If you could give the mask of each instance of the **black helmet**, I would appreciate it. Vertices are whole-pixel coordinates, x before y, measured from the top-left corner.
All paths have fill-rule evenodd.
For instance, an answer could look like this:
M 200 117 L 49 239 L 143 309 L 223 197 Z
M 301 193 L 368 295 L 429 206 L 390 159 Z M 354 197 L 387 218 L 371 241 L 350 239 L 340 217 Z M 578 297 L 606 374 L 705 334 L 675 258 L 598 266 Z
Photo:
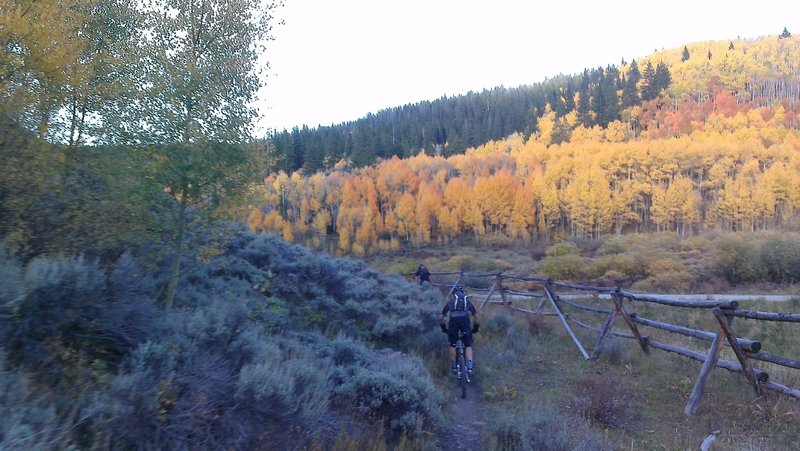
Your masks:
M 463 291 L 463 288 L 461 284 L 456 284 L 454 287 L 453 291 Z

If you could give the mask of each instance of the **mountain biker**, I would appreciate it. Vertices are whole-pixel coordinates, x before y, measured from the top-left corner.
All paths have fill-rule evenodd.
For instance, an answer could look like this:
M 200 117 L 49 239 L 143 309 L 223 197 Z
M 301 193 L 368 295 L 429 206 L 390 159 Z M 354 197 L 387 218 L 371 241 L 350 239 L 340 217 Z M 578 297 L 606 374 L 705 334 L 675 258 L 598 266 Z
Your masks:
M 479 325 L 480 317 L 475 307 L 471 302 L 465 293 L 462 286 L 456 285 L 453 290 L 453 296 L 443 308 L 439 317 L 439 323 L 443 332 L 448 334 L 448 338 L 450 346 L 451 368 L 454 373 L 456 370 L 456 345 L 459 331 L 463 331 L 463 340 L 465 347 L 467 363 L 467 370 L 470 375 L 474 373 L 472 342 L 472 334 L 479 332 Z M 470 312 L 473 316 L 475 325 L 470 328 Z M 447 327 L 445 324 L 445 317 L 449 312 L 449 322 Z
M 420 286 L 421 285 L 422 285 L 424 281 L 430 283 L 430 273 L 426 266 L 422 264 L 420 264 L 417 270 L 414 274 L 414 275 L 419 277 Z

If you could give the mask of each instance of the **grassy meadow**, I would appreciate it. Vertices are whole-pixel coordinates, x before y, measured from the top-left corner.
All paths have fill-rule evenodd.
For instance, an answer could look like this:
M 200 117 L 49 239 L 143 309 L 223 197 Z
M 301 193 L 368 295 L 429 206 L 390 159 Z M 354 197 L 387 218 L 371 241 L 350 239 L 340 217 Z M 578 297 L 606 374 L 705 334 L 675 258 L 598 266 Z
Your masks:
M 793 449 L 800 438 L 800 407 L 795 400 L 768 390 L 758 398 L 744 377 L 718 368 L 712 372 L 697 415 L 688 417 L 683 412 L 701 367 L 701 362 L 655 349 L 646 355 L 633 340 L 608 337 L 599 361 L 585 361 L 557 317 L 526 315 L 498 304 L 486 304 L 482 328 L 476 339 L 476 363 L 479 369 L 476 385 L 482 434 L 481 447 L 497 449 L 698 449 L 702 441 L 713 433 L 717 438 L 713 449 Z M 660 293 L 798 293 L 794 283 L 780 283 L 769 275 L 777 272 L 768 264 L 778 243 L 783 243 L 781 258 L 792 259 L 794 235 L 756 234 L 707 236 L 681 240 L 670 234 L 615 237 L 601 242 L 560 243 L 547 247 L 497 244 L 490 246 L 450 245 L 373 258 L 369 263 L 385 272 L 411 272 L 422 262 L 432 271 L 501 272 L 519 275 L 536 275 L 603 286 L 619 286 L 628 291 Z M 762 342 L 762 351 L 795 359 L 800 353 L 797 325 L 736 318 L 731 325 L 737 336 Z M 650 303 L 625 301 L 628 310 L 646 318 L 714 332 L 719 327 L 710 311 L 669 307 Z M 706 354 L 711 343 L 639 325 L 644 336 Z M 456 403 L 454 386 L 444 363 L 447 359 L 444 348 L 425 359 L 441 390 Z M 791 313 L 800 312 L 800 297 L 782 303 L 755 299 L 739 302 L 742 309 Z M 800 371 L 751 360 L 756 367 L 769 373 L 771 380 L 795 388 L 800 386 Z M 565 307 L 569 316 L 600 328 L 606 316 Z M 574 332 L 590 353 L 597 339 L 597 333 L 572 325 Z M 610 300 L 588 298 L 580 304 L 611 308 Z M 534 309 L 540 299 L 514 300 L 514 306 Z M 514 290 L 539 292 L 532 283 L 519 283 Z M 622 318 L 615 319 L 613 331 L 628 332 Z M 488 279 L 467 279 L 468 286 L 486 286 Z M 732 351 L 726 347 L 720 358 L 736 361 Z M 750 281 L 747 271 L 762 274 L 759 280 Z M 482 299 L 486 292 L 472 291 L 475 298 Z M 579 271 L 569 273 L 576 260 Z

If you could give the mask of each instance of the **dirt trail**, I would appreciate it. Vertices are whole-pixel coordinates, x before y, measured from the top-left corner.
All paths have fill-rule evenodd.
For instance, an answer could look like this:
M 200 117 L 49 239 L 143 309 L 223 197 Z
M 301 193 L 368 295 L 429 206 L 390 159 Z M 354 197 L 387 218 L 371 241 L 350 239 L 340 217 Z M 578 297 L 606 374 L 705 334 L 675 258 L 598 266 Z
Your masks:
M 447 401 L 450 407 L 448 414 L 447 434 L 442 443 L 442 449 L 449 450 L 459 450 L 468 451 L 481 449 L 481 436 L 484 423 L 481 416 L 480 401 L 482 394 L 480 388 L 474 381 L 468 386 L 466 398 L 462 399 L 455 381 L 452 382 L 452 390 L 445 394 L 449 397 Z

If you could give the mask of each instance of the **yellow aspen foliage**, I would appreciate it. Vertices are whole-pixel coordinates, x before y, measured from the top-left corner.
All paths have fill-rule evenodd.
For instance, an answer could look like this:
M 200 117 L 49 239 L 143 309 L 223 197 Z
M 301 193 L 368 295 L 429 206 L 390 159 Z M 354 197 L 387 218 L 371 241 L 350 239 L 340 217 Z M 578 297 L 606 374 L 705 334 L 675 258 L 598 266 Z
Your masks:
M 506 170 L 502 170 L 487 178 L 482 178 L 477 181 L 473 189 L 473 198 L 476 207 L 480 212 L 484 219 L 487 225 L 491 227 L 492 231 L 502 231 L 510 220 L 516 194 L 520 184 L 510 171 Z
M 383 230 L 391 236 L 392 238 L 396 236 L 402 236 L 403 233 L 398 229 L 399 222 L 395 213 L 393 209 L 389 208 L 385 214 L 383 219 L 384 223 Z
M 282 231 L 286 222 L 277 210 L 273 210 L 266 215 L 263 220 L 262 226 L 264 231 L 273 231 L 277 233 Z
M 361 223 L 356 229 L 354 240 L 354 244 L 358 245 L 365 250 L 372 246 L 377 240 L 375 229 L 375 220 L 373 216 L 369 214 L 365 214 Z
M 352 244 L 351 235 L 351 231 L 350 227 L 339 227 L 338 234 L 338 247 L 341 252 L 346 253 L 350 251 Z
M 556 126 L 556 113 L 552 111 L 549 104 L 548 104 L 542 117 L 538 121 L 538 136 L 542 143 L 548 146 L 553 143 L 553 139 Z
M 414 198 L 410 193 L 406 192 L 401 197 L 395 210 L 399 224 L 398 233 L 404 236 L 406 240 L 410 239 L 410 235 L 416 231 L 416 226 L 415 202 Z
M 284 222 L 282 233 L 282 236 L 285 241 L 289 242 L 293 242 L 294 240 L 294 235 L 292 227 L 292 224 L 288 222 Z
M 327 231 L 331 221 L 330 213 L 327 210 L 317 211 L 312 222 L 312 229 L 315 236 L 321 240 L 323 238 L 327 235 Z
M 604 131 L 601 127 L 596 125 L 590 128 L 587 128 L 582 125 L 578 125 L 572 132 L 570 142 L 574 143 L 589 142 L 598 142 L 602 141 L 604 135 Z
M 536 224 L 536 201 L 532 187 L 522 186 L 517 191 L 514 198 L 509 231 L 509 235 L 513 238 L 518 238 L 526 241 L 532 238 L 533 228 Z
M 609 123 L 605 131 L 605 139 L 610 142 L 616 142 L 614 143 L 622 142 L 626 141 L 627 137 L 627 129 L 628 127 L 626 123 L 619 121 L 613 121 Z
M 263 215 L 260 209 L 256 208 L 252 208 L 249 213 L 246 222 L 249 230 L 254 231 L 261 231 L 262 226 L 263 222 Z

